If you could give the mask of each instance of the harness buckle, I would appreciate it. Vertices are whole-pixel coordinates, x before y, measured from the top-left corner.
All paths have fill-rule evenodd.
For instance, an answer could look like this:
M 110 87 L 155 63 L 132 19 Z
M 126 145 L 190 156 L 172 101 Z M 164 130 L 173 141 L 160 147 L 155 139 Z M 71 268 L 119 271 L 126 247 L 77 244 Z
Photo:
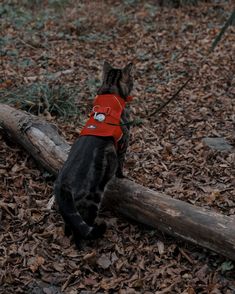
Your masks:
M 106 116 L 110 114 L 111 110 L 111 108 L 109 107 L 103 107 L 99 105 L 95 105 L 92 110 L 94 114 L 94 119 L 100 122 L 103 122 L 106 118 Z
M 102 113 L 95 112 L 94 115 L 94 119 L 100 122 L 103 122 L 105 120 L 106 116 Z

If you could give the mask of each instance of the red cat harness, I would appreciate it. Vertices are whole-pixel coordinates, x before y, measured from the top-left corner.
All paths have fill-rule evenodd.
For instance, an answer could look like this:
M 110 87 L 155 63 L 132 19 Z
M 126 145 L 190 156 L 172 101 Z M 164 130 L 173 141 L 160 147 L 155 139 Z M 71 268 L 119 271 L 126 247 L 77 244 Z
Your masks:
M 106 137 L 113 137 L 115 142 L 117 148 L 117 143 L 122 137 L 123 133 L 120 125 L 121 117 L 122 112 L 125 107 L 126 103 L 132 100 L 132 97 L 128 96 L 127 100 L 122 99 L 120 96 L 112 94 L 107 94 L 103 95 L 98 95 L 95 99 L 93 105 L 94 105 L 89 119 L 86 123 L 79 136 L 86 136 L 88 135 Z

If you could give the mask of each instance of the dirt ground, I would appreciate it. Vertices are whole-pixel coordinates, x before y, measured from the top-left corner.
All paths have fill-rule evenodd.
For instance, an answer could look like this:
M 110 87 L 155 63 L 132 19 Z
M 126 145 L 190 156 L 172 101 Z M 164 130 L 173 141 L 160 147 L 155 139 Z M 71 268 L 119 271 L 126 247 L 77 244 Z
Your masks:
M 100 82 L 103 60 L 108 61 L 119 68 L 131 61 L 135 63 L 135 82 L 134 99 L 131 105 L 132 117 L 139 120 L 140 124 L 132 127 L 130 144 L 125 162 L 125 174 L 142 185 L 166 193 L 172 197 L 228 215 L 235 215 L 235 151 L 235 25 L 230 26 L 213 52 L 206 57 L 213 41 L 232 12 L 233 1 L 199 1 L 197 5 L 184 5 L 178 8 L 158 5 L 157 1 L 124 0 L 96 1 L 35 0 L 5 1 L 0 5 L 1 28 L 0 33 L 0 101 L 41 115 L 43 107 L 38 101 L 46 97 L 49 104 L 47 119 L 57 124 L 63 136 L 72 144 L 76 138 L 90 111 L 93 99 Z M 230 294 L 235 293 L 235 263 L 210 251 L 170 237 L 160 232 L 132 222 L 109 212 L 105 212 L 105 220 L 109 226 L 104 238 L 87 244 L 84 250 L 78 252 L 72 242 L 63 235 L 63 221 L 55 208 L 48 212 L 47 205 L 53 193 L 53 177 L 44 170 L 19 146 L 7 138 L 0 127 L 0 293 L 20 293 L 41 294 L 138 293 Z M 179 96 L 160 112 L 151 116 L 152 112 L 168 99 L 185 81 L 188 75 L 192 75 L 193 79 Z M 205 138 L 224 138 L 228 144 L 222 151 L 205 143 Z

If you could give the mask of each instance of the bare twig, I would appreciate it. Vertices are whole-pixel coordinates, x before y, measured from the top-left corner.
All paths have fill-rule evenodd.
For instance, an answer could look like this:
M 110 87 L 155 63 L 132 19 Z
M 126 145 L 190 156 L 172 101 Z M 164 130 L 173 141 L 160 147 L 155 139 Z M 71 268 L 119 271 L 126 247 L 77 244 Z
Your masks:
M 214 51 L 215 47 L 217 46 L 228 27 L 232 24 L 234 19 L 235 19 L 235 8 L 222 28 L 219 33 L 215 38 L 211 46 L 206 55 L 202 60 L 201 63 L 204 63 L 205 61 L 208 57 L 210 53 Z M 193 75 L 196 75 L 196 69 L 195 72 L 192 74 L 190 76 L 182 86 L 178 89 L 176 93 L 175 93 L 164 103 L 158 108 L 149 115 L 150 117 L 154 115 L 159 112 L 165 107 L 178 96 L 181 91 L 186 87 L 190 80 L 191 81 L 193 77 Z
M 180 92 L 186 87 L 189 82 L 190 81 L 192 80 L 192 76 L 190 76 L 182 86 L 178 89 L 176 93 L 175 93 L 165 102 L 158 108 L 148 116 L 152 116 L 159 112 L 165 107 L 173 100 L 177 97 Z
M 215 48 L 221 39 L 228 27 L 232 24 L 234 19 L 235 19 L 235 8 L 232 13 L 222 28 L 219 33 L 214 40 L 212 44 L 210 50 L 209 48 L 209 53 L 211 53 Z
M 58 78 L 62 75 L 70 74 L 74 72 L 74 69 L 66 69 L 68 70 L 59 71 L 54 73 L 42 75 L 34 76 L 25 77 L 23 78 L 27 81 L 33 82 L 37 80 L 39 80 L 45 78 L 45 77 L 50 79 L 54 79 Z
M 188 260 L 190 264 L 195 264 L 195 261 L 191 259 L 191 258 L 184 250 L 180 248 L 179 250 L 184 257 Z
M 38 48 L 26 42 L 21 38 L 17 38 L 17 40 L 26 46 L 27 46 L 34 50 L 38 50 Z

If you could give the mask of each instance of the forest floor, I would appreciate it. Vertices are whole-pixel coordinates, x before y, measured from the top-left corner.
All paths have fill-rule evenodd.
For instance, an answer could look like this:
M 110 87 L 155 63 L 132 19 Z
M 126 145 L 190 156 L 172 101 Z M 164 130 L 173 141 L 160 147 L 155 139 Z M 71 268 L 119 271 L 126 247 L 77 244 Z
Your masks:
M 68 1 L 62 0 L 24 1 L 3 1 L 0 7 L 1 26 L 0 35 L 0 101 L 42 116 L 43 106 L 38 101 L 48 99 L 50 113 L 46 118 L 58 126 L 65 138 L 72 144 L 76 138 L 89 113 L 100 79 L 103 61 L 108 61 L 119 68 L 131 61 L 135 63 L 135 83 L 134 98 L 131 108 L 133 118 L 141 120 L 141 124 L 133 127 L 125 165 L 125 174 L 142 185 L 166 193 L 172 197 L 228 215 L 235 215 L 235 151 L 235 77 L 235 26 L 230 26 L 214 51 L 204 60 L 214 39 L 232 11 L 232 1 L 203 1 L 194 6 L 187 5 L 179 8 L 159 7 L 156 1 L 115 0 L 99 1 Z M 47 204 L 53 193 L 53 178 L 44 170 L 19 146 L 5 138 L 4 132 L 0 130 L 0 222 L 0 293 L 54 294 L 124 293 L 183 293 L 192 294 L 197 293 L 230 294 L 235 293 L 235 268 L 234 263 L 215 253 L 167 236 L 160 232 L 125 220 L 119 216 L 106 213 L 108 229 L 103 239 L 88 244 L 80 253 L 70 240 L 63 235 L 63 222 L 56 209 L 48 211 Z M 194 78 L 175 100 L 154 116 L 149 115 L 171 96 L 185 81 L 189 73 Z M 209 137 L 225 139 L 230 144 L 221 151 L 207 145 L 204 139 Z

